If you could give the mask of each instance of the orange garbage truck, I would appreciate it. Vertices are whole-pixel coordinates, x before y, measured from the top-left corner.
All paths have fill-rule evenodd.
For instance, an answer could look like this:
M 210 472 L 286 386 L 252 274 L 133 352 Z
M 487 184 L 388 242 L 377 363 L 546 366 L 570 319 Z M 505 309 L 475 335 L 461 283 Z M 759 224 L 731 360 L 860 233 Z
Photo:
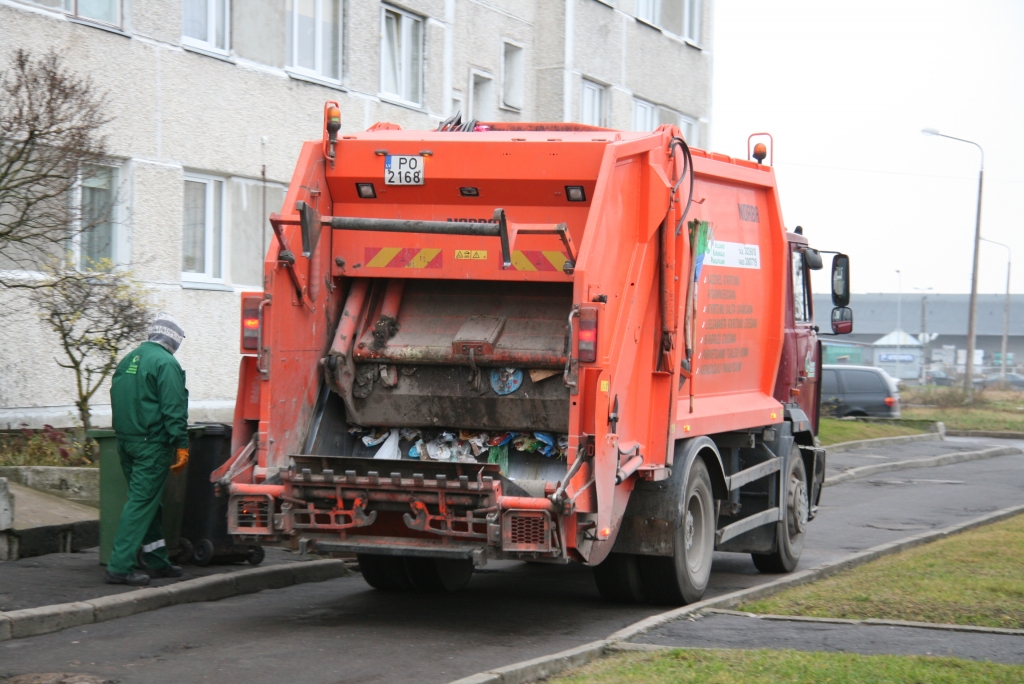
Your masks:
M 242 294 L 241 361 L 231 457 L 212 477 L 227 500 L 229 532 L 241 543 L 356 555 L 365 581 L 380 590 L 455 590 L 467 584 L 475 567 L 495 559 L 588 564 L 604 598 L 675 605 L 699 600 L 707 586 L 714 550 L 749 553 L 762 572 L 790 572 L 800 559 L 806 525 L 815 516 L 825 472 L 825 451 L 815 445 L 822 357 L 813 318 L 809 271 L 822 268 L 822 256 L 801 233 L 784 228 L 774 172 L 757 149 L 754 162 L 689 148 L 674 125 L 647 132 L 626 132 L 567 123 L 442 122 L 436 131 L 410 131 L 382 122 L 359 134 L 341 134 L 338 107 L 326 103 L 322 140 L 304 143 L 282 212 L 269 217 L 276 235 L 264 259 L 264 291 Z M 849 258 L 836 252 L 832 260 L 833 333 L 850 332 Z

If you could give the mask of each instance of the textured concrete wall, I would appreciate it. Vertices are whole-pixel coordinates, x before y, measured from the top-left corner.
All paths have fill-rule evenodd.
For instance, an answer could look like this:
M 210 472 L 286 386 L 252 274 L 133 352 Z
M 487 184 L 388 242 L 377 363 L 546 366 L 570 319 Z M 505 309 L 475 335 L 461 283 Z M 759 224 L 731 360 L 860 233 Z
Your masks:
M 381 1 L 345 0 L 341 82 L 333 87 L 295 78 L 286 68 L 284 3 L 280 0 L 233 0 L 230 53 L 222 59 L 181 46 L 182 14 L 180 0 L 125 0 L 122 34 L 68 21 L 54 0 L 0 0 L 0 61 L 19 46 L 40 55 L 52 47 L 109 95 L 110 149 L 119 166 L 122 204 L 118 258 L 150 287 L 152 304 L 177 316 L 188 334 L 178 356 L 187 373 L 194 418 L 229 420 L 237 384 L 239 292 L 260 287 L 261 251 L 273 239 L 263 212 L 262 168 L 266 167 L 266 211 L 279 211 L 302 141 L 320 137 L 323 103 L 330 98 L 340 102 L 344 132 L 362 130 L 380 120 L 411 128 L 432 128 L 449 113 L 454 92 L 469 106 L 472 70 L 493 75 L 494 117 L 500 121 L 578 120 L 581 82 L 584 76 L 606 84 L 609 126 L 630 129 L 635 96 L 707 123 L 710 104 L 712 2 L 704 0 L 704 41 L 699 49 L 664 31 L 636 22 L 634 0 L 404 0 L 396 6 L 421 16 L 424 29 L 422 106 L 395 103 L 380 93 Z M 0 425 L 73 424 L 74 381 L 71 372 L 57 367 L 55 340 L 21 294 L 0 291 L 5 323 L 0 330 Z M 181 281 L 183 182 L 185 173 L 215 174 L 225 180 L 224 280 L 218 289 L 197 289 Z M 524 47 L 524 101 L 520 111 L 501 107 L 503 43 L 506 39 Z M 108 390 L 103 386 L 93 400 L 97 425 L 109 421 Z M 665 21 L 678 23 L 670 11 Z

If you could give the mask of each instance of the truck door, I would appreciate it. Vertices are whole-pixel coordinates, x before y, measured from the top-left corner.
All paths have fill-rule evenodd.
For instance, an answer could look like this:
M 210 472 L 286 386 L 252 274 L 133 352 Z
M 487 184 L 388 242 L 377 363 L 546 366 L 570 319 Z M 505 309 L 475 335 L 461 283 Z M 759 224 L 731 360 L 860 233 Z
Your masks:
M 791 247 L 791 289 L 793 300 L 793 329 L 787 332 L 791 335 L 795 353 L 795 362 L 796 368 L 794 389 L 800 392 L 794 397 L 813 425 L 817 425 L 818 401 L 817 384 L 819 380 L 820 368 L 819 351 L 813 324 L 813 313 L 809 274 L 800 245 L 794 244 Z

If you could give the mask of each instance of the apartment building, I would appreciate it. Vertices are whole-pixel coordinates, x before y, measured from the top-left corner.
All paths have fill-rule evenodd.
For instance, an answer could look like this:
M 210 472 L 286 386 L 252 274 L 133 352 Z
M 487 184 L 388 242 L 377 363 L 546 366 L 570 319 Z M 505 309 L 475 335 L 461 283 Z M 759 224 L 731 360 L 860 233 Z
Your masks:
M 665 122 L 679 125 L 693 146 L 707 138 L 710 108 L 712 0 L 265 0 L 0 0 L 0 61 L 20 47 L 38 54 L 58 48 L 71 67 L 88 75 L 109 97 L 110 164 L 92 172 L 75 198 L 84 211 L 108 211 L 110 215 L 72 243 L 73 258 L 81 269 L 104 257 L 131 271 L 151 288 L 154 302 L 180 319 L 188 336 L 178 355 L 188 375 L 192 420 L 230 420 L 237 383 L 239 293 L 261 288 L 261 257 L 273 235 L 265 216 L 280 209 L 302 140 L 319 138 L 324 101 L 339 101 L 345 131 L 363 130 L 379 120 L 428 130 L 456 111 L 480 121 L 573 121 L 630 130 L 652 130 Z M 74 424 L 74 377 L 56 365 L 56 340 L 26 308 L 20 294 L 0 291 L 0 303 L 8 323 L 0 327 L 0 427 Z M 94 400 L 94 421 L 103 426 L 110 418 L 105 389 Z

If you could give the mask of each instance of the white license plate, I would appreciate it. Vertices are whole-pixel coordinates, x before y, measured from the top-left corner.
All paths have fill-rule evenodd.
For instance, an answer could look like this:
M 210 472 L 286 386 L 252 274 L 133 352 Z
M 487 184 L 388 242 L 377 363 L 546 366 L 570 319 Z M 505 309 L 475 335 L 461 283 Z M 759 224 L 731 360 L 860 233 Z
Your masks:
M 418 155 L 385 155 L 384 181 L 386 185 L 424 185 L 424 170 L 423 157 Z

